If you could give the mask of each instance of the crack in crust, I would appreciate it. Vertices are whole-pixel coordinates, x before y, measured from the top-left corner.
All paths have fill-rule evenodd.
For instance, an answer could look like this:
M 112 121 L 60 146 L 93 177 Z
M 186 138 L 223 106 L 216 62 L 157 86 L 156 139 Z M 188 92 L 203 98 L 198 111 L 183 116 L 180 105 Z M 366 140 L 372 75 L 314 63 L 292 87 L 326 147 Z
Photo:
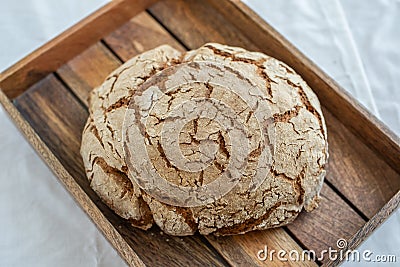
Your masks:
M 122 98 L 118 100 L 118 101 L 114 103 L 105 110 L 105 114 L 106 113 L 110 112 L 118 108 L 123 107 L 128 107 L 128 106 L 130 99 L 131 98 L 125 97 Z
M 214 54 L 219 55 L 226 58 L 230 58 L 233 61 L 237 61 L 251 64 L 257 66 L 257 72 L 266 82 L 268 94 L 272 99 L 273 95 L 271 87 L 271 83 L 277 83 L 271 79 L 264 71 L 266 69 L 263 64 L 268 59 L 256 60 L 236 57 L 235 54 L 230 53 L 222 50 L 215 47 L 211 44 L 203 46 L 212 50 Z M 319 122 L 321 131 L 324 136 L 325 136 L 324 130 L 322 124 L 322 120 L 321 116 L 317 110 L 312 106 L 305 93 L 302 87 L 283 77 L 282 77 L 290 86 L 297 87 L 298 91 L 301 101 L 308 111 L 309 111 L 315 116 L 316 116 Z M 279 63 L 279 66 L 284 68 L 288 72 L 286 73 L 294 74 L 294 72 L 283 64 Z M 297 116 L 298 113 L 293 113 L 292 117 Z M 299 107 L 295 106 L 297 112 Z M 291 112 L 290 110 L 286 112 Z
M 305 171 L 304 167 L 298 176 L 297 174 L 297 176 L 294 179 L 289 177 L 284 173 L 280 173 L 273 169 L 271 171 L 274 176 L 275 177 L 283 179 L 287 181 L 293 185 L 293 189 L 294 189 L 297 195 L 297 203 L 298 205 L 302 205 L 304 202 L 305 191 L 302 184 L 302 179 L 304 179 Z
M 286 111 L 286 112 L 279 114 L 273 114 L 274 122 L 288 122 L 293 118 L 298 116 L 299 112 L 302 107 L 300 106 L 295 106 L 294 108 Z
M 306 95 L 306 94 L 301 86 L 294 83 L 287 79 L 284 80 L 289 84 L 289 85 L 298 89 L 298 93 L 300 97 L 301 101 L 308 111 L 312 113 L 317 119 L 319 124 L 322 135 L 325 136 L 324 128 L 323 125 L 322 118 L 318 111 L 312 106 Z
M 117 179 L 119 184 L 122 185 L 123 189 L 121 193 L 121 199 L 126 193 L 131 192 L 133 192 L 133 186 L 130 180 L 126 174 L 125 172 L 114 167 L 109 166 L 105 160 L 104 158 L 98 156 L 93 159 L 93 161 L 92 166 L 97 165 L 104 171 L 104 173 L 111 175 L 114 175 L 115 179 Z
M 267 92 L 271 99 L 273 98 L 272 88 L 271 87 L 271 83 L 277 83 L 270 79 L 270 78 L 265 72 L 265 66 L 262 64 L 267 60 L 265 59 L 259 60 L 255 60 L 248 58 L 239 58 L 235 56 L 235 55 L 217 48 L 210 44 L 208 45 L 203 46 L 212 50 L 214 54 L 219 55 L 226 58 L 230 58 L 233 61 L 237 61 L 254 65 L 257 67 L 257 74 L 264 80 L 266 84 L 266 88 Z
M 195 219 L 191 210 L 186 208 L 176 207 L 176 212 L 183 217 L 185 222 L 190 228 L 193 232 L 196 232 L 198 229 L 197 221 Z
M 261 224 L 263 222 L 268 220 L 272 213 L 278 209 L 278 208 L 284 204 L 285 203 L 279 202 L 278 202 L 268 209 L 266 211 L 263 215 L 257 218 L 251 218 L 246 220 L 242 222 L 220 228 L 215 231 L 214 234 L 219 235 L 226 235 L 239 234 L 254 230 L 255 230 L 257 226 Z
M 139 220 L 131 218 L 130 217 L 129 221 L 131 224 L 140 228 L 144 228 L 147 229 L 151 227 L 153 225 L 154 221 L 152 213 L 147 203 L 148 202 L 145 202 L 142 196 L 139 196 L 138 199 L 139 204 L 139 208 L 141 212 L 141 215 Z
M 89 118 L 90 121 L 87 124 L 89 128 L 88 128 L 93 134 L 99 142 L 103 149 L 104 149 L 104 145 L 102 140 L 99 134 L 97 127 L 95 125 L 93 120 L 91 116 Z M 86 130 L 85 128 L 84 132 Z

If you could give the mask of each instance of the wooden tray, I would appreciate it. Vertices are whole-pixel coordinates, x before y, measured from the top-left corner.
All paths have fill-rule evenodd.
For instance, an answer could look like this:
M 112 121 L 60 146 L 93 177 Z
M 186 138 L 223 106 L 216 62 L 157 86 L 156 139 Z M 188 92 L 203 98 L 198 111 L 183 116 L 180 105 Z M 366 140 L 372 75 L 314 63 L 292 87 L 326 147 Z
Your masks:
M 329 247 L 336 248 L 336 243 L 339 238 L 347 239 L 349 249 L 355 248 L 398 207 L 400 199 L 400 150 L 399 139 L 349 96 L 333 81 L 278 33 L 238 0 L 170 0 L 157 2 L 148 0 L 117 0 L 110 3 L 25 58 L 0 75 L 0 100 L 8 113 L 32 145 L 129 265 L 169 266 L 188 265 L 201 266 L 250 265 L 282 265 L 282 261 L 259 261 L 256 253 L 267 245 L 269 249 L 291 251 L 314 250 L 318 253 Z M 208 41 L 213 41 L 264 52 L 287 63 L 303 76 L 319 97 L 327 123 L 330 155 L 328 173 L 322 191 L 323 200 L 320 208 L 311 214 L 302 213 L 294 223 L 281 228 L 227 237 L 202 236 L 198 235 L 183 238 L 163 235 L 156 226 L 147 232 L 133 228 L 104 205 L 90 188 L 86 178 L 79 150 L 82 129 L 88 114 L 87 109 L 87 93 L 102 82 L 106 75 L 132 56 L 165 43 L 169 44 L 181 50 L 194 49 Z M 337 265 L 340 260 L 332 261 L 327 259 L 303 262 L 302 266 Z

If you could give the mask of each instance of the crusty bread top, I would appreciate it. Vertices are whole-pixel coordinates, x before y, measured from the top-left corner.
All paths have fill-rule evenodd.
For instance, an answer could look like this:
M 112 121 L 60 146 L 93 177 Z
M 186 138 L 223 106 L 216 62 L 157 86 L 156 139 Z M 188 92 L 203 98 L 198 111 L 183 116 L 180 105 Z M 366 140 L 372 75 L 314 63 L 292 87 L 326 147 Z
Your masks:
M 300 76 L 284 63 L 258 52 L 250 52 L 240 48 L 211 43 L 183 54 L 168 46 L 162 46 L 144 53 L 128 61 L 110 75 L 103 84 L 90 94 L 90 115 L 83 133 L 81 152 L 91 186 L 108 206 L 122 217 L 129 220 L 135 226 L 147 229 L 155 222 L 164 232 L 174 235 L 189 235 L 194 233 L 227 235 L 280 226 L 291 222 L 304 207 L 308 212 L 317 207 L 328 155 L 326 126 L 317 97 Z M 223 177 L 230 177 L 235 183 L 213 201 L 200 198 L 193 201 L 179 202 L 178 198 L 168 197 L 168 191 L 158 195 L 145 187 L 150 166 L 154 173 L 177 187 L 181 186 L 201 192 L 200 188 L 229 185 L 229 179 L 216 183 Z M 256 184 L 252 184 L 256 177 L 261 177 Z M 140 169 L 143 164 L 149 167 Z

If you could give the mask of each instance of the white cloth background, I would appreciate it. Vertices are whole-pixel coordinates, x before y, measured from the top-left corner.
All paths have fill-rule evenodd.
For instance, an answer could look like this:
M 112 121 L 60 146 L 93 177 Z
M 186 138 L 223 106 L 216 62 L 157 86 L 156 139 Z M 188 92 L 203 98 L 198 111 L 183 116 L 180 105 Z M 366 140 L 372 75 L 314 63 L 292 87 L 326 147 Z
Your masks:
M 370 1 L 348 0 L 245 0 L 249 5 L 330 75 L 371 111 L 385 122 L 395 133 L 400 134 L 400 55 L 398 50 L 400 46 L 400 0 L 380 0 Z M 0 108 L 0 266 L 125 266 L 124 262 L 37 155 L 10 121 L 4 111 Z M 22 0 L 16 1 L 0 0 L 0 71 L 10 66 L 24 56 L 105 3 L 107 0 L 80 1 L 76 0 Z M 397 265 L 400 261 L 400 211 L 396 211 L 359 249 L 369 249 L 377 255 L 397 254 Z M 344 266 L 355 266 L 355 263 L 345 263 Z M 367 266 L 379 266 L 370 262 Z M 366 266 L 364 261 L 358 266 Z

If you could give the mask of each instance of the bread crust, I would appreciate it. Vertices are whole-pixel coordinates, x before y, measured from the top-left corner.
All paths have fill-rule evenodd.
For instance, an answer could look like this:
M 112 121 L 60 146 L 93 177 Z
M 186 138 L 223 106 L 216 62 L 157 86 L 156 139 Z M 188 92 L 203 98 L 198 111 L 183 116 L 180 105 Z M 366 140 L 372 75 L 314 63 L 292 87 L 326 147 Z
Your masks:
M 90 115 L 83 132 L 81 152 L 90 185 L 103 201 L 121 217 L 128 220 L 136 227 L 148 229 L 155 223 L 166 233 L 173 235 L 191 235 L 197 232 L 201 234 L 229 235 L 281 226 L 293 221 L 303 208 L 310 212 L 318 206 L 320 192 L 326 172 L 325 167 L 328 157 L 326 127 L 318 98 L 301 77 L 285 64 L 264 54 L 213 43 L 208 43 L 198 49 L 183 54 L 168 46 L 162 46 L 144 53 L 131 59 L 109 75 L 105 82 L 91 93 L 89 104 Z M 178 168 L 164 149 L 161 133 L 166 114 L 186 101 L 199 98 L 220 101 L 233 109 L 236 117 L 248 130 L 246 140 L 249 150 L 245 168 L 238 184 L 227 193 L 213 202 L 195 206 L 178 206 L 162 201 L 139 186 L 138 177 L 131 171 L 124 147 L 123 132 L 125 115 L 133 97 L 142 97 L 145 104 L 147 99 L 138 93 L 146 83 L 151 83 L 158 74 L 163 78 L 164 94 L 154 106 L 149 98 L 152 108 L 145 125 L 145 135 L 136 137 L 146 139 L 146 152 L 154 169 L 167 181 L 178 186 L 197 187 L 210 184 L 227 170 L 237 145 L 221 125 L 209 118 L 198 118 L 185 123 L 178 136 L 179 149 L 186 160 L 197 160 L 205 153 L 200 147 L 207 142 L 212 142 L 211 149 L 215 156 L 208 166 L 200 171 L 192 172 Z M 184 73 L 188 64 L 203 66 L 205 61 L 215 66 L 223 66 L 240 80 L 246 80 L 261 92 L 262 104 L 268 108 L 268 114 L 261 120 L 254 114 L 254 110 L 239 96 L 229 90 L 235 83 L 230 76 L 220 83 L 204 82 L 184 84 L 174 91 L 169 87 L 168 77 L 189 79 L 179 72 L 173 74 L 171 70 L 175 69 Z M 252 178 L 257 170 L 264 146 L 259 122 L 268 123 L 268 129 L 273 131 L 273 152 L 264 178 L 255 190 L 248 189 Z M 202 67 L 203 73 L 197 74 L 207 76 L 213 81 L 212 74 Z

